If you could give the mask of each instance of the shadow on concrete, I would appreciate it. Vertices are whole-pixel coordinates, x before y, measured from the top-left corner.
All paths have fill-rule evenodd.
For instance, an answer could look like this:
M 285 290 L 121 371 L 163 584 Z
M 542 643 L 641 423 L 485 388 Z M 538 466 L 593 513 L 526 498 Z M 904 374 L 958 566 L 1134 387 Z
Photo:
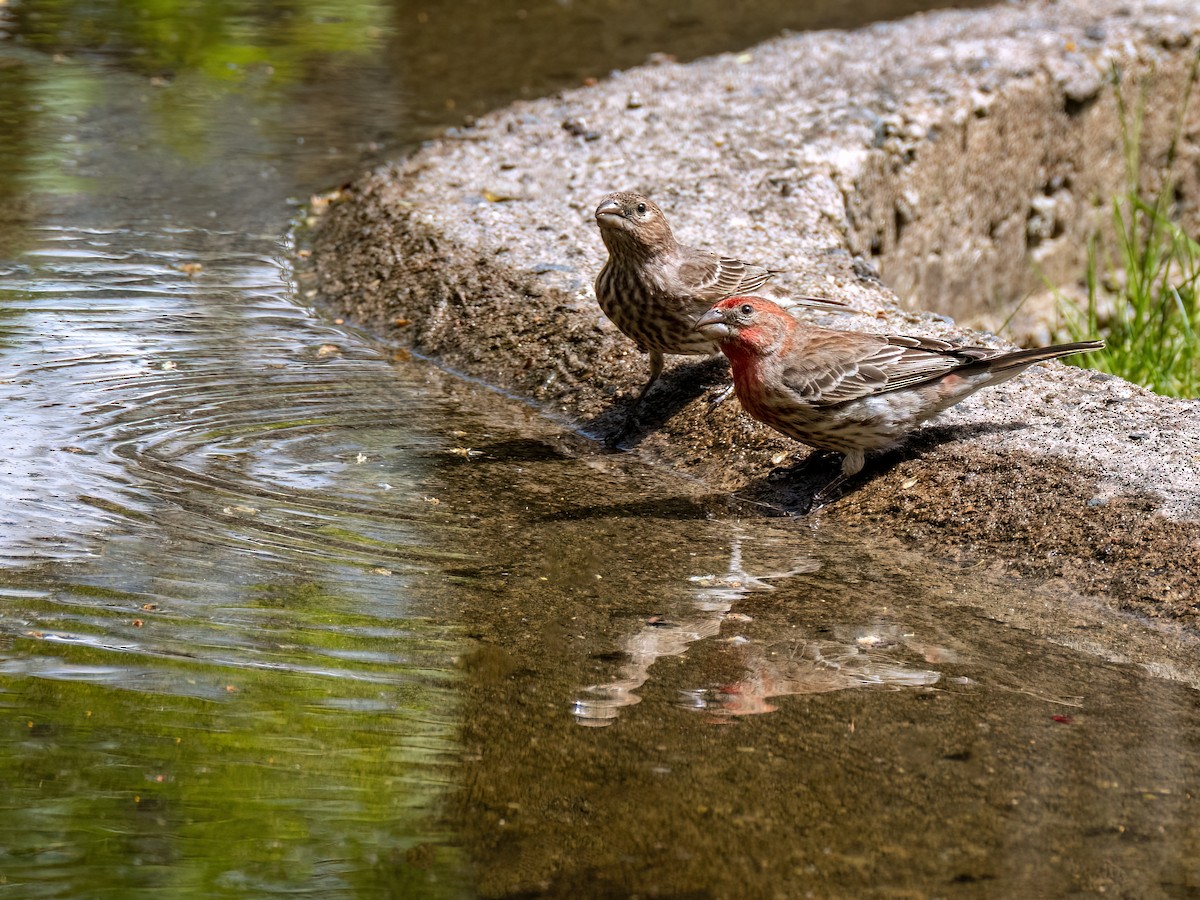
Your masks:
M 639 407 L 635 409 L 636 391 L 620 398 L 615 403 L 585 426 L 584 433 L 598 440 L 612 451 L 626 451 L 637 447 L 646 436 L 657 430 L 696 399 L 708 393 L 714 401 L 731 382 L 728 363 L 720 354 L 697 361 L 679 364 L 667 369 Z M 727 402 L 736 402 L 731 397 Z
M 738 492 L 738 498 L 757 504 L 768 504 L 789 515 L 805 515 L 814 510 L 814 496 L 841 472 L 842 454 L 820 450 L 812 450 L 790 465 L 776 468 L 764 477 L 751 482 Z M 981 423 L 961 426 L 938 425 L 926 426 L 911 435 L 900 447 L 881 453 L 868 455 L 865 469 L 848 482 L 838 494 L 824 505 L 837 503 L 908 460 L 918 458 L 942 445 L 968 440 L 982 435 L 1020 430 L 1027 426 L 1022 423 Z M 797 445 L 799 453 L 804 453 L 804 445 Z

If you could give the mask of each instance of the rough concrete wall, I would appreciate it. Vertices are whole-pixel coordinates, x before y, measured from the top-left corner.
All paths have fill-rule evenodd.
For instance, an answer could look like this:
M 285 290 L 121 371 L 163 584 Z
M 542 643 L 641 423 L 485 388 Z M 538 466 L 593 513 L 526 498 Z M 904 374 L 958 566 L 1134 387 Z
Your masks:
M 841 327 L 994 340 L 965 333 L 946 318 L 903 312 L 864 256 L 877 243 L 884 270 L 930 289 L 935 307 L 950 292 L 997 297 L 1025 279 L 1030 209 L 1058 175 L 1073 174 L 1062 218 L 1074 216 L 1091 186 L 1119 182 L 1118 132 L 1104 133 L 1104 87 L 1089 101 L 1096 80 L 1055 75 L 1064 64 L 1104 72 L 1110 63 L 1175 84 L 1196 51 L 1200 12 L 1190 0 L 1076 1 L 926 15 L 857 32 L 794 35 L 736 54 L 682 66 L 668 63 L 620 73 L 592 88 L 506 108 L 431 144 L 406 163 L 368 174 L 331 205 L 313 234 L 312 277 L 324 298 L 345 314 L 460 371 L 526 399 L 598 436 L 613 431 L 645 375 L 645 360 L 600 314 L 590 285 L 605 256 L 590 213 L 602 195 L 617 188 L 639 189 L 660 201 L 683 240 L 790 270 L 782 282 L 796 291 L 841 297 L 866 314 L 839 320 Z M 1190 562 L 1200 548 L 1200 403 L 1160 398 L 1113 378 L 1051 363 L 974 397 L 910 441 L 907 449 L 872 462 L 867 483 L 821 513 L 846 522 L 870 522 L 922 542 L 997 550 L 1034 575 L 1066 577 L 1085 590 L 1113 592 L 1137 608 L 1200 614 L 1200 574 Z M 799 508 L 830 472 L 777 468 L 803 449 L 748 419 L 733 402 L 710 410 L 704 388 L 727 377 L 719 364 L 677 362 L 653 396 L 638 451 L 726 491 L 789 508 Z M 1067 256 L 1081 252 L 1065 224 L 1056 240 Z M 895 224 L 900 203 L 907 221 L 896 241 Z M 1068 111 L 1067 90 L 1081 98 Z
M 847 192 L 851 248 L 874 259 L 885 281 L 908 305 L 971 320 L 988 311 L 1004 311 L 1044 285 L 1076 282 L 1085 268 L 1088 237 L 1096 233 L 1112 234 L 1112 199 L 1123 191 L 1127 177 L 1117 90 L 1111 79 L 1116 66 L 1130 129 L 1141 125 L 1141 182 L 1149 193 L 1162 188 L 1170 148 L 1179 134 L 1171 177 L 1175 184 L 1174 203 L 1183 225 L 1195 230 L 1199 224 L 1200 97 L 1184 102 L 1195 53 L 1186 21 L 1156 21 L 1147 17 L 1136 46 L 1115 45 L 1103 20 L 1084 28 L 1081 34 L 1049 32 L 1039 41 L 1046 50 L 1037 67 L 998 74 L 988 64 L 998 51 L 993 40 L 965 40 L 954 47 L 957 64 L 980 69 L 966 93 L 931 104 L 927 96 L 906 100 L 876 125 L 875 146 Z M 1144 102 L 1144 114 L 1133 113 Z

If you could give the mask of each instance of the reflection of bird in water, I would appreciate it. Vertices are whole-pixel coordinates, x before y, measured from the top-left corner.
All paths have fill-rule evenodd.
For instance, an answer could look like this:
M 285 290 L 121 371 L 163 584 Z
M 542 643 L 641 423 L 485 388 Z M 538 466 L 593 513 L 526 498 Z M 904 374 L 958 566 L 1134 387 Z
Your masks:
M 801 559 L 790 570 L 763 574 L 757 576 L 749 574 L 743 567 L 740 535 L 736 535 L 731 543 L 729 568 L 727 573 L 719 576 L 713 575 L 693 576 L 688 580 L 702 587 L 697 592 L 698 597 L 697 604 L 731 602 L 747 593 L 771 591 L 776 590 L 770 581 L 818 571 L 821 563 L 813 559 Z
M 938 671 L 906 667 L 899 656 L 918 656 L 928 663 L 951 663 L 956 657 L 955 651 L 918 639 L 899 624 L 882 622 L 864 626 L 840 625 L 832 627 L 832 637 L 763 644 L 735 636 L 744 676 L 714 693 L 704 689 L 683 692 L 683 707 L 706 711 L 728 721 L 729 717 L 770 712 L 776 709 L 769 699 L 789 695 L 822 693 L 866 687 L 914 688 L 934 685 L 942 678 Z M 704 614 L 675 624 L 654 617 L 621 643 L 626 659 L 614 681 L 584 688 L 585 697 L 576 701 L 573 710 L 580 725 L 600 727 L 614 723 L 622 709 L 641 702 L 635 691 L 647 683 L 651 666 L 659 657 L 683 655 L 693 642 L 719 636 L 723 623 L 738 618 L 730 613 L 734 603 L 747 594 L 776 590 L 770 581 L 817 571 L 821 565 L 815 560 L 801 559 L 786 571 L 753 575 L 743 568 L 741 535 L 734 535 L 726 574 L 693 576 L 689 580 L 696 585 L 695 606 Z
M 900 644 L 912 647 L 911 635 L 900 634 L 899 628 L 888 627 L 881 629 L 836 628 L 835 632 L 842 640 L 802 640 L 791 645 L 787 652 L 780 652 L 769 646 L 746 645 L 742 650 L 748 655 L 745 677 L 717 692 L 716 704 L 721 713 L 733 716 L 773 712 L 777 708 L 768 702 L 770 698 L 791 695 L 823 693 L 862 687 L 924 687 L 937 683 L 941 676 L 937 671 L 906 668 L 888 650 Z M 931 655 L 947 660 L 953 657 L 953 652 L 928 645 L 917 645 L 929 649 L 923 654 L 928 662 Z M 847 631 L 854 637 L 845 640 Z
M 651 622 L 623 641 L 622 648 L 627 660 L 621 667 L 617 679 L 604 684 L 587 686 L 584 690 L 587 697 L 576 701 L 573 710 L 580 725 L 603 726 L 613 723 L 623 708 L 639 703 L 642 699 L 633 693 L 649 680 L 649 671 L 654 662 L 661 657 L 683 655 L 691 643 L 718 635 L 724 610 L 719 610 L 709 617 L 679 623 Z
M 728 715 L 748 715 L 775 712 L 769 698 L 800 694 L 825 694 L 829 692 L 873 686 L 891 686 L 895 688 L 924 688 L 941 680 L 941 673 L 902 666 L 892 655 L 859 642 L 823 641 L 794 642 L 790 653 L 772 655 L 771 648 L 747 644 L 743 649 L 746 654 L 745 676 L 733 684 L 727 685 L 716 694 L 716 711 Z
M 803 559 L 787 571 L 754 576 L 743 570 L 741 536 L 735 535 L 732 542 L 728 573 L 721 575 L 694 576 L 689 580 L 701 586 L 695 592 L 695 606 L 703 615 L 676 623 L 657 620 L 649 621 L 638 631 L 624 639 L 622 647 L 626 660 L 613 681 L 584 688 L 585 697 L 576 701 L 572 709 L 579 724 L 596 727 L 608 726 L 619 716 L 621 709 L 637 704 L 641 699 L 634 692 L 647 682 L 651 666 L 662 656 L 681 656 L 692 643 L 719 635 L 723 620 L 736 600 L 748 593 L 775 590 L 767 581 L 816 571 L 821 565 L 814 560 Z

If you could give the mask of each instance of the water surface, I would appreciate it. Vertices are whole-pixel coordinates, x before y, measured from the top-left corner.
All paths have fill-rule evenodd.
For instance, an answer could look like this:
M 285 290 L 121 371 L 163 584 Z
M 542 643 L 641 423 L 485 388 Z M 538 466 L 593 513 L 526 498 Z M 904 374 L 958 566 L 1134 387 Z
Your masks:
M 1018 585 L 939 563 L 877 537 L 833 532 L 818 520 L 791 520 L 600 449 L 532 409 L 369 340 L 309 308 L 313 298 L 291 279 L 287 227 L 306 198 L 490 105 L 574 84 L 662 51 L 683 57 L 741 46 L 785 28 L 848 24 L 909 8 L 696 4 L 683 16 L 671 4 L 466 3 L 448 7 L 350 1 L 290 4 L 19 3 L 0 6 L 0 539 L 0 884 L 18 897 L 137 896 L 895 896 L 1193 895 L 1200 887 L 1195 801 L 1200 723 L 1192 688 L 1033 637 L 995 611 L 1079 603 L 1051 586 Z M 1095 616 L 1080 606 L 1077 643 L 1085 644 Z

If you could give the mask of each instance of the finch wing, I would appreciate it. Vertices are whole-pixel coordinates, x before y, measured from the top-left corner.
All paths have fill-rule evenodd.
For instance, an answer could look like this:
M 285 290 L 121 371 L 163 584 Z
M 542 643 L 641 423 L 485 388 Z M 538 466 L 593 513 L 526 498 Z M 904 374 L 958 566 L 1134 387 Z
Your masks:
M 678 267 L 679 279 L 693 297 L 710 304 L 730 296 L 752 293 L 775 275 L 777 271 L 746 263 L 738 259 L 725 257 L 699 250 L 686 250 Z
M 882 336 L 840 334 L 837 348 L 812 347 L 804 356 L 802 363 L 789 366 L 783 372 L 783 383 L 806 403 L 819 406 L 834 406 L 873 395 L 911 388 L 940 378 L 961 367 L 987 358 L 997 352 L 984 348 L 958 347 L 941 340 L 894 335 Z

